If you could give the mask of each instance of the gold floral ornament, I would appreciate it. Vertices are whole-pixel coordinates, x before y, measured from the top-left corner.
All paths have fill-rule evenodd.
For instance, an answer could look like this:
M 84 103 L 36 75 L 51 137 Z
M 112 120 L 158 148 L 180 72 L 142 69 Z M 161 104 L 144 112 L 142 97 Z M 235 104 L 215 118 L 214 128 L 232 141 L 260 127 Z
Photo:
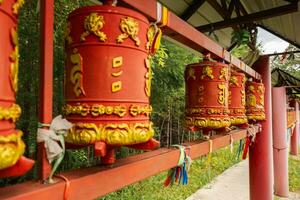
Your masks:
M 145 84 L 145 92 L 148 97 L 152 96 L 151 95 L 151 87 L 152 77 L 152 73 L 151 64 L 150 57 L 149 57 L 145 59 L 145 65 L 147 69 L 147 72 L 145 76 L 146 81 Z
M 11 120 L 12 122 L 16 122 L 19 118 L 21 114 L 21 109 L 19 105 L 15 104 L 12 105 L 12 106 L 8 108 L 4 107 L 0 107 L 0 120 Z
M 254 93 L 255 88 L 253 88 L 255 87 L 251 85 L 247 88 L 248 92 L 247 90 L 248 94 L 249 92 Z
M 255 95 L 251 94 L 250 94 L 248 96 L 247 94 L 247 99 L 246 103 L 247 101 L 247 106 L 254 107 L 256 106 L 256 99 Z
M 230 79 L 229 83 L 231 84 L 229 85 L 234 85 L 239 86 L 238 82 L 238 78 L 235 76 L 231 76 Z
M 65 30 L 65 35 L 64 33 L 65 37 L 65 40 L 68 45 L 72 44 L 73 42 L 73 40 L 71 36 L 70 37 L 71 29 L 71 24 L 72 23 L 68 22 L 66 27 Z
M 129 109 L 130 110 L 130 114 L 135 117 L 138 115 L 147 115 L 145 116 L 149 117 L 152 111 L 152 107 L 148 105 L 144 106 L 136 105 L 131 105 Z
M 90 114 L 95 117 L 97 117 L 103 115 L 116 115 L 120 117 L 124 117 L 125 116 L 127 111 L 125 106 L 117 105 L 119 106 L 106 106 L 99 104 L 88 105 L 86 104 L 78 104 L 73 106 L 68 104 L 64 106 L 62 110 L 65 115 L 80 115 L 84 117 Z
M 157 23 L 151 23 L 147 31 L 147 38 L 148 42 L 146 44 L 146 50 L 148 50 L 151 55 L 154 55 L 159 48 L 160 46 L 161 41 L 162 33 L 161 29 L 155 24 Z
M 14 46 L 14 49 L 10 56 L 11 63 L 10 70 L 10 78 L 11 86 L 14 92 L 16 93 L 18 90 L 18 80 L 19 62 L 19 50 L 18 35 L 16 30 L 14 29 L 16 28 L 12 28 L 11 33 L 11 40 Z
M 203 85 L 199 85 L 198 90 L 198 94 L 197 95 L 198 101 L 200 104 L 203 103 L 204 99 L 204 86 Z
M 226 92 L 227 88 L 225 84 L 218 84 L 219 93 L 218 94 L 218 101 L 221 105 L 225 105 L 226 97 Z
M 212 67 L 208 66 L 207 66 L 203 68 L 201 78 L 202 79 L 206 78 L 204 77 L 209 77 L 210 79 L 214 79 Z
M 189 80 L 191 78 L 195 80 L 196 80 L 195 71 L 193 68 L 189 68 L 187 72 L 187 73 L 186 77 L 187 75 L 186 80 Z
M 104 26 L 105 24 L 104 17 L 99 15 L 96 13 L 91 13 L 90 15 L 85 18 L 84 23 L 85 32 L 81 34 L 81 38 L 80 36 L 81 41 L 85 41 L 87 36 L 88 36 L 91 34 L 98 36 L 100 41 L 105 42 L 107 39 L 107 37 L 105 33 L 101 31 L 100 31 Z
M 134 19 L 130 17 L 125 17 L 127 18 L 122 18 L 120 24 L 120 28 L 123 33 L 118 36 L 116 40 L 117 40 L 117 43 L 122 43 L 126 39 L 129 37 L 134 41 L 135 41 L 135 45 L 138 46 L 140 45 L 140 40 L 138 37 L 139 30 L 139 26 L 138 22 Z
M 194 117 L 186 117 L 185 120 L 185 124 L 188 126 L 195 126 L 201 128 L 205 128 L 207 127 L 217 129 L 225 127 L 229 127 L 231 125 L 231 121 L 230 118 L 212 118 Z
M 242 95 L 241 99 L 241 103 L 244 107 L 246 104 L 246 97 L 245 92 L 246 91 L 242 90 L 240 91 Z
M 128 145 L 146 142 L 154 136 L 154 130 L 151 123 L 138 123 L 128 124 L 124 123 L 118 124 L 112 124 L 98 125 L 91 123 L 76 123 L 66 137 L 66 142 L 75 144 L 84 145 L 95 143 L 97 141 L 103 141 L 110 145 Z
M 82 76 L 83 70 L 83 60 L 77 49 L 75 49 L 77 48 L 73 49 L 73 53 L 70 56 L 70 60 L 73 65 L 73 67 L 70 73 L 70 80 L 74 86 L 73 88 L 74 94 L 75 92 L 76 97 L 80 97 L 78 96 L 83 95 L 85 96 L 85 92 L 83 88 L 83 74 Z
M 10 135 L 4 136 L 0 135 L 0 170 L 10 167 L 16 164 L 16 163 L 21 156 L 22 155 L 23 155 L 25 149 L 25 145 L 21 138 L 22 136 L 22 132 L 20 131 L 18 132 Z
M 228 78 L 228 69 L 225 67 L 224 67 L 220 70 L 220 74 L 219 79 L 225 78 L 223 79 L 227 80 Z
M 17 0 L 13 5 L 12 10 L 13 8 L 13 14 L 18 15 L 19 13 L 19 9 L 24 5 L 25 1 L 26 0 Z

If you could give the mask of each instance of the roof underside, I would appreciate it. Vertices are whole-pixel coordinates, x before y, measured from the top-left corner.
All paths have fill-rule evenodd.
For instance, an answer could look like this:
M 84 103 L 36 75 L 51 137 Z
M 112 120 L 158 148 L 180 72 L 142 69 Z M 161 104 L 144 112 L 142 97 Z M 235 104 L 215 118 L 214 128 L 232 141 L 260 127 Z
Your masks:
M 259 20 L 255 22 L 258 24 L 275 33 L 276 33 L 289 42 L 294 42 L 294 45 L 300 47 L 300 28 L 299 24 L 300 18 L 300 11 L 299 11 L 288 14 L 277 16 L 271 18 Z M 190 18 L 186 21 L 195 27 L 197 27 L 226 20 L 222 14 L 213 7 L 212 4 L 207 1 L 202 1 L 201 7 L 188 18 Z M 241 4 L 247 13 L 247 14 L 251 14 L 259 12 L 278 7 L 282 7 L 290 4 L 287 0 L 244 0 L 240 0 Z M 163 4 L 179 16 L 183 16 L 184 12 L 186 12 L 188 8 L 195 7 L 195 2 L 201 2 L 201 0 L 158 0 Z M 206 32 L 211 38 L 226 48 L 230 47 L 231 41 L 231 34 L 233 30 L 230 26 L 229 28 L 225 28 L 213 31 L 213 35 L 210 31 Z M 223 6 L 225 1 L 229 10 L 230 0 L 223 0 Z M 236 9 L 232 13 L 231 18 L 237 17 Z M 216 2 L 220 5 L 222 5 L 222 0 L 218 0 L 214 2 Z

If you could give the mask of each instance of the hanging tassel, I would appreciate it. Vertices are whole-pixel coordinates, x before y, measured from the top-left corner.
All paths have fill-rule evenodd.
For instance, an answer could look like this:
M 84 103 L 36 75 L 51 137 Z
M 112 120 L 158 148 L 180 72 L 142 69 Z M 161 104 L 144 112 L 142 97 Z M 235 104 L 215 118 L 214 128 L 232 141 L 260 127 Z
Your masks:
M 174 183 L 178 183 L 178 185 L 182 184 L 183 185 L 187 185 L 188 183 L 188 171 L 190 167 L 192 161 L 190 157 L 186 155 L 185 148 L 185 147 L 178 145 L 174 145 L 174 146 L 179 148 L 180 150 L 180 155 L 179 159 L 178 164 L 177 166 L 169 170 L 167 176 L 166 180 L 164 182 L 164 186 L 166 187 L 170 185 L 172 186 Z

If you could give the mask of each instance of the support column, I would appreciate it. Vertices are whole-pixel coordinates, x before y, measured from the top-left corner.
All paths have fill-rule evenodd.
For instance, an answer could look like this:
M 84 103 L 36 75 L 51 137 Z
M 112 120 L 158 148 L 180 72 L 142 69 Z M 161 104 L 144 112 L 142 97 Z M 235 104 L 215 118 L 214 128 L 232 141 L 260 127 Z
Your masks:
M 288 173 L 288 153 L 287 130 L 287 121 L 286 98 L 286 91 L 285 87 L 278 87 L 276 88 L 272 88 L 272 115 L 273 121 L 272 119 L 273 125 L 273 150 L 274 162 L 273 160 L 274 168 L 274 193 L 281 197 L 288 197 L 289 192 Z
M 295 129 L 294 127 L 292 138 L 291 136 L 291 149 L 290 154 L 293 155 L 297 156 L 298 154 L 299 145 L 300 129 L 299 131 L 300 127 L 300 123 L 299 118 L 300 118 L 299 113 L 299 104 L 296 100 L 295 103 L 296 119 Z
M 53 49 L 54 9 L 54 0 L 40 0 L 40 18 L 41 28 L 40 51 L 41 61 L 40 84 L 40 91 L 39 114 L 39 122 L 46 124 L 50 124 L 52 120 L 53 92 Z M 39 175 L 40 179 L 44 180 L 48 178 L 51 172 L 51 166 L 48 161 L 46 156 L 46 152 L 44 147 L 44 143 L 38 143 Z
M 273 168 L 272 163 L 273 158 L 272 151 L 272 130 L 271 91 L 271 72 L 269 62 L 269 57 L 264 56 L 260 57 L 258 61 L 256 61 L 253 67 L 256 71 L 262 75 L 262 81 L 265 86 L 265 97 L 264 102 L 265 106 L 266 120 L 263 122 L 261 122 L 262 130 L 259 134 L 258 132 L 255 142 L 250 146 L 249 155 L 249 162 L 250 196 L 250 200 L 273 200 L 273 183 L 272 172 Z

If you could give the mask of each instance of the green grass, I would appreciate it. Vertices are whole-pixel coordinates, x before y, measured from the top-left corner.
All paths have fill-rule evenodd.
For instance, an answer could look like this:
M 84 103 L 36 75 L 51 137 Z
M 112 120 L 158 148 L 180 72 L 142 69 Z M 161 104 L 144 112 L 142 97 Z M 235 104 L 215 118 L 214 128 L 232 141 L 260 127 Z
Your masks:
M 213 153 L 210 168 L 207 162 L 207 157 L 203 157 L 193 161 L 191 168 L 189 172 L 189 184 L 185 186 L 180 185 L 180 186 L 175 185 L 171 187 L 164 187 L 163 183 L 166 177 L 166 172 L 157 175 L 144 180 L 108 195 L 97 200 L 100 200 L 163 200 L 181 200 L 186 198 L 211 181 L 215 177 L 220 174 L 228 168 L 240 161 L 240 159 L 237 159 L 236 152 L 238 147 L 235 144 L 235 150 L 232 155 L 229 148 L 222 149 Z
M 300 191 L 300 159 L 296 159 L 291 156 L 290 155 L 289 162 L 289 190 L 292 192 Z M 300 158 L 300 156 L 297 157 Z

